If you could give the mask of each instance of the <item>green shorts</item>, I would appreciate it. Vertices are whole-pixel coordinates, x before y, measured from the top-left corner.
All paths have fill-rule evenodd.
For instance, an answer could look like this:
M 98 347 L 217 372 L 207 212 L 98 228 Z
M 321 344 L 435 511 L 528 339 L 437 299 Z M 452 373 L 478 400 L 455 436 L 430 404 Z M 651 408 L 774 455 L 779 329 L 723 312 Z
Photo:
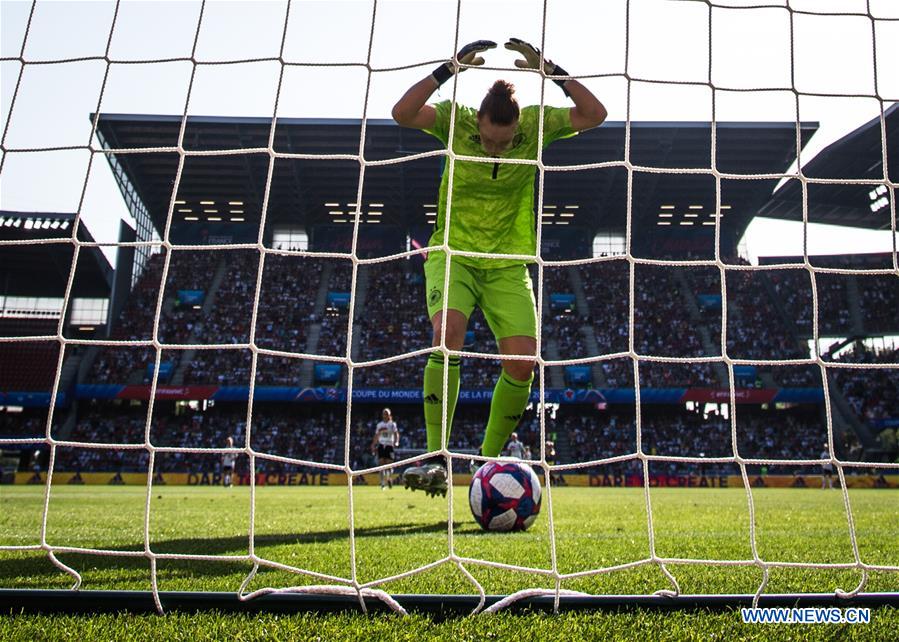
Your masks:
M 469 318 L 475 306 L 482 310 L 489 326 L 497 340 L 514 336 L 524 336 L 535 338 L 537 333 L 536 302 L 529 272 L 524 264 L 492 269 L 479 269 L 454 260 L 451 265 L 448 295 L 448 309 L 457 310 Z M 442 253 L 432 253 L 425 263 L 426 294 L 429 319 L 443 309 L 443 294 L 446 260 Z

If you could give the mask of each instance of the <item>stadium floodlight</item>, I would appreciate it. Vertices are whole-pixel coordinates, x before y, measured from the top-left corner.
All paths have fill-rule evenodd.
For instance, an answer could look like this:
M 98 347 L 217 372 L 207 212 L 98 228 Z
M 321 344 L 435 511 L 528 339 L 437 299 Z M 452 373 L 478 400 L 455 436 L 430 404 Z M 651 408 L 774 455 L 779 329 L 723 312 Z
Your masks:
M 663 361 L 665 357 L 655 354 L 639 355 L 636 342 L 634 267 L 639 263 L 669 269 L 671 262 L 635 256 L 632 245 L 632 229 L 638 222 L 633 220 L 633 201 L 640 196 L 631 193 L 632 178 L 640 163 L 632 157 L 630 100 L 627 100 L 627 126 L 624 130 L 624 159 L 607 163 L 628 175 L 627 231 L 622 254 L 631 271 L 624 308 L 631 310 L 627 324 L 628 349 L 623 356 L 633 368 L 635 383 L 636 451 L 619 459 L 638 467 L 642 473 L 642 495 L 640 499 L 646 520 L 640 535 L 648 544 L 638 559 L 619 565 L 609 565 L 566 572 L 559 564 L 557 552 L 562 546 L 579 546 L 576 538 L 559 537 L 553 515 L 553 489 L 559 486 L 553 479 L 554 472 L 585 469 L 597 462 L 576 461 L 572 464 L 557 465 L 548 460 L 542 447 L 538 462 L 544 473 L 547 526 L 551 552 L 546 563 L 536 561 L 532 567 L 464 556 L 455 537 L 458 526 L 454 518 L 454 486 L 449 484 L 445 517 L 441 514 L 439 527 L 447 534 L 445 552 L 434 562 L 393 575 L 384 575 L 362 582 L 356 551 L 359 533 L 354 518 L 354 497 L 356 482 L 364 479 L 365 471 L 351 467 L 350 444 L 354 436 L 352 414 L 353 395 L 348 393 L 346 420 L 342 427 L 344 450 L 341 466 L 301 461 L 301 465 L 345 474 L 348 501 L 328 508 L 349 516 L 348 548 L 345 560 L 347 571 L 339 575 L 328 575 L 312 568 L 313 564 L 301 554 L 289 563 L 267 559 L 265 549 L 255 547 L 259 538 L 256 532 L 256 476 L 250 475 L 249 543 L 245 539 L 232 547 L 242 549 L 238 555 L 216 555 L 163 552 L 156 549 L 150 530 L 155 511 L 159 510 L 154 502 L 155 473 L 160 472 L 157 457 L 173 453 L 181 455 L 210 455 L 209 449 L 193 448 L 163 448 L 152 442 L 151 424 L 153 405 L 160 391 L 160 364 L 167 344 L 159 337 L 165 287 L 159 288 L 152 317 L 151 341 L 96 340 L 90 345 L 146 348 L 155 360 L 148 390 L 149 408 L 146 430 L 139 443 L 121 444 L 88 444 L 92 447 L 123 450 L 123 446 L 147 455 L 146 502 L 139 524 L 141 544 L 137 550 L 107 549 L 72 546 L 70 542 L 57 542 L 47 536 L 47 524 L 57 451 L 72 445 L 51 434 L 54 410 L 61 400 L 59 396 L 63 361 L 59 358 L 48 406 L 49 410 L 46 436 L 29 441 L 28 447 L 43 446 L 51 452 L 45 478 L 37 477 L 44 486 L 42 517 L 39 541 L 25 545 L 0 544 L 0 552 L 44 554 L 55 568 L 69 575 L 74 581 L 73 590 L 45 592 L 42 600 L 35 600 L 34 595 L 19 591 L 3 592 L 0 604 L 4 612 L 22 605 L 43 601 L 45 607 L 58 610 L 70 605 L 72 609 L 93 609 L 105 611 L 142 608 L 148 604 L 160 612 L 165 604 L 191 603 L 184 594 L 160 592 L 159 564 L 191 562 L 211 566 L 217 563 L 227 564 L 230 572 L 236 562 L 252 567 L 231 593 L 193 595 L 194 604 L 213 604 L 221 608 L 283 608 L 286 603 L 293 608 L 331 610 L 338 608 L 376 606 L 402 613 L 410 606 L 428 609 L 444 614 L 460 605 L 469 611 L 495 612 L 521 602 L 555 612 L 564 607 L 591 609 L 628 604 L 667 609 L 673 607 L 697 608 L 727 604 L 733 606 L 765 603 L 765 591 L 771 574 L 786 569 L 844 571 L 855 571 L 861 576 L 858 584 L 847 591 L 838 589 L 817 598 L 821 604 L 841 604 L 847 598 L 862 600 L 870 573 L 899 574 L 899 565 L 871 562 L 858 546 L 851 502 L 845 481 L 845 470 L 855 465 L 832 457 L 809 460 L 763 460 L 762 464 L 806 466 L 834 465 L 841 483 L 841 497 L 851 544 L 851 561 L 840 563 L 816 560 L 805 562 L 785 562 L 767 558 L 759 548 L 755 512 L 755 500 L 746 467 L 760 462 L 749 460 L 739 452 L 735 411 L 730 415 L 732 456 L 722 457 L 718 460 L 738 467 L 743 483 L 742 491 L 749 509 L 747 554 L 731 559 L 674 558 L 660 555 L 656 548 L 659 522 L 658 513 L 654 513 L 649 470 L 650 464 L 707 463 L 710 459 L 700 452 L 690 456 L 676 457 L 658 455 L 643 442 L 644 433 L 639 419 L 642 409 L 639 369 L 641 356 Z M 147 594 L 117 593 L 98 595 L 80 590 L 82 578 L 71 559 L 89 555 L 144 563 L 149 569 L 151 591 Z M 713 568 L 726 567 L 757 572 L 760 577 L 754 593 L 743 595 L 683 595 L 678 582 L 676 567 L 698 567 L 704 573 Z M 703 265 L 717 269 L 721 276 L 721 307 L 722 351 L 719 357 L 678 357 L 678 364 L 717 363 L 728 374 L 727 404 L 731 409 L 736 405 L 735 365 L 771 366 L 772 360 L 734 359 L 727 355 L 727 273 L 761 271 L 757 266 L 734 265 L 725 261 L 716 246 L 715 257 Z M 647 585 L 647 594 L 638 596 L 598 595 L 570 591 L 563 588 L 565 582 L 644 570 L 653 572 L 662 584 Z M 392 596 L 378 587 L 390 582 L 428 573 L 438 568 L 455 573 L 468 585 L 470 593 L 464 595 Z M 332 218 L 333 223 L 348 223 L 352 225 L 352 252 L 335 255 L 326 251 L 320 261 L 351 262 L 350 300 L 354 302 L 358 294 L 360 268 L 386 262 L 395 257 L 361 258 L 357 250 L 362 218 L 359 202 L 346 204 L 355 211 L 354 218 Z M 482 585 L 471 572 L 471 568 L 526 575 L 531 584 L 527 589 L 505 596 L 486 596 Z M 548 367 L 601 364 L 608 355 L 597 355 L 588 359 L 566 358 L 548 361 L 540 347 L 543 316 L 538 313 L 537 347 L 536 360 L 539 373 L 539 395 L 544 395 Z M 252 410 L 258 399 L 254 384 L 248 387 L 248 413 L 244 428 L 244 445 L 227 450 L 227 454 L 241 453 L 249 459 L 251 468 L 256 465 L 257 458 L 268 454 L 255 449 L 252 438 L 258 426 L 253 423 Z M 176 146 L 160 150 L 173 156 L 176 149 L 181 164 L 171 189 L 170 199 L 178 193 L 185 159 L 197 152 L 185 152 L 185 132 L 188 128 L 188 113 L 193 85 L 192 80 L 186 94 Z M 346 319 L 346 342 L 340 347 L 339 356 L 328 355 L 329 362 L 343 366 L 350 382 L 359 365 L 351 356 L 355 328 L 359 328 L 352 304 Z M 265 199 L 260 210 L 260 230 L 265 230 L 269 196 L 278 152 L 273 144 L 278 110 L 276 101 L 271 117 L 272 135 L 266 146 L 270 164 L 264 189 Z M 187 350 L 241 351 L 250 353 L 251 372 L 255 374 L 259 356 L 270 356 L 254 337 L 246 344 L 223 348 L 207 345 L 177 344 L 176 348 Z M 254 247 L 252 251 L 258 254 L 259 280 L 250 286 L 255 294 L 249 316 L 230 320 L 252 326 L 257 320 L 261 301 L 259 284 L 262 280 L 264 261 L 275 253 L 271 249 Z M 249 592 L 252 582 L 265 583 L 270 576 L 259 570 L 291 574 L 302 577 L 306 584 L 284 588 L 267 586 Z M 515 261 L 532 261 L 537 267 L 536 292 L 543 292 L 546 267 L 568 266 L 570 262 L 545 260 L 538 250 L 535 256 L 513 257 Z M 557 205 L 543 205 L 543 188 L 547 170 L 542 153 L 538 150 L 537 165 L 539 190 L 535 211 L 542 212 L 542 218 L 550 218 Z M 451 205 L 446 210 L 445 237 L 435 248 L 445 255 L 447 265 L 460 251 L 449 246 L 449 238 L 453 209 Z M 625 56 L 625 67 L 614 75 L 627 85 L 629 97 L 632 83 L 662 82 L 639 77 L 630 66 L 631 56 Z M 439 155 L 447 168 L 448 195 L 453 195 L 453 169 L 460 160 L 451 145 Z M 365 170 L 374 162 L 360 153 L 351 156 L 360 166 L 357 199 L 361 200 L 365 186 Z M 173 59 L 194 67 L 232 64 L 237 60 L 199 60 L 193 52 L 189 57 Z M 25 76 L 30 65 L 70 65 L 70 59 L 32 61 L 26 58 L 15 58 Z M 202 150 L 201 156 L 228 158 L 245 153 L 245 148 Z M 697 4 L 710 11 L 756 11 L 767 7 L 732 7 L 706 2 Z M 713 153 L 709 174 L 715 178 L 716 203 L 721 203 L 721 176 L 726 172 L 719 170 Z M 350 66 L 365 69 L 369 83 L 376 70 L 372 63 L 372 42 L 369 40 L 368 55 L 361 66 L 356 60 Z M 369 95 L 366 91 L 358 149 L 365 150 Z M 814 365 L 819 367 L 826 391 L 829 365 L 819 358 L 802 361 L 802 365 Z M 451 474 L 453 461 L 472 461 L 472 457 L 459 454 L 444 447 L 438 452 L 449 459 Z M 211 242 L 203 248 L 214 251 L 232 251 L 233 247 L 210 234 Z M 834 443 L 834 423 L 828 400 L 825 415 L 828 444 Z M 288 32 L 286 16 L 280 52 L 276 60 L 282 76 L 287 65 L 284 54 L 284 40 Z M 823 271 L 811 265 L 805 253 L 805 262 L 789 268 L 806 271 L 813 279 Z M 20 87 L 17 83 L 9 102 L 8 115 L 10 122 L 16 117 L 16 102 Z M 55 331 L 49 339 L 60 343 L 64 351 L 71 345 L 81 345 Z M 206 36 L 203 23 L 204 12 L 200 10 L 194 36 L 194 52 L 201 33 Z M 388 367 L 403 355 L 391 355 L 365 364 Z M 576 204 L 563 205 L 559 218 L 572 218 L 580 206 Z M 820 308 L 815 296 L 812 307 L 814 333 L 817 339 Z M 435 223 L 437 204 L 425 204 L 424 209 L 429 223 Z M 107 51 L 95 61 L 109 66 L 120 62 L 110 55 L 108 44 Z M 539 434 L 542 443 L 546 444 L 546 413 L 540 413 Z M 162 276 L 168 276 L 174 251 L 165 251 Z M 793 605 L 808 596 L 804 594 L 781 596 L 785 604 Z M 172 241 L 168 236 L 171 222 L 169 218 L 160 244 L 171 250 Z M 458 33 L 459 24 L 442 24 L 443 35 Z M 120 150 L 90 148 L 91 154 L 107 154 L 112 158 Z M 23 218 L 2 220 L 4 227 L 23 225 Z M 896 593 L 879 599 L 883 603 L 896 605 L 899 601 Z M 799 169 L 790 176 L 808 185 L 809 179 Z M 711 81 L 712 57 L 710 52 L 708 87 L 714 92 L 720 89 Z M 837 179 L 816 179 L 817 183 L 826 182 L 837 185 L 854 183 Z M 576 172 L 592 168 L 556 167 L 551 171 Z M 22 440 L 3 438 L 0 444 L 22 445 Z M 781 11 L 789 13 L 791 20 L 798 11 L 787 4 Z M 884 97 L 870 94 L 869 99 L 877 100 L 883 114 Z M 499 164 L 513 163 L 517 160 L 499 157 L 491 160 Z M 450 355 L 445 336 L 440 341 L 439 349 Z M 802 93 L 792 81 L 790 88 L 798 101 Z M 9 150 L 6 126 L 1 142 L 4 150 Z M 146 149 L 125 149 L 119 157 L 135 152 L 147 153 Z M 875 20 L 869 13 L 853 14 L 853 18 Z M 107 43 L 114 42 L 115 23 L 113 19 Z M 542 224 L 570 225 L 570 220 L 547 221 Z M 796 359 L 779 359 L 773 363 L 795 365 Z M 320 62 L 294 63 L 298 66 L 321 67 Z M 541 69 L 537 74 L 541 82 L 551 81 Z M 105 77 L 96 104 L 101 104 L 106 81 Z M 671 220 L 657 220 L 657 226 L 672 226 Z M 3 336 L 4 343 L 28 338 Z M 878 464 L 878 467 L 899 469 L 899 464 Z M 443 315 L 447 314 L 448 296 L 443 296 Z M 343 210 L 330 210 L 332 216 L 346 216 Z M 401 163 L 417 160 L 417 155 L 395 161 Z M 71 239 L 76 253 L 81 247 L 81 241 Z M 98 118 L 94 118 L 92 136 L 97 135 Z M 200 206 L 214 206 L 216 201 L 202 200 Z M 808 220 L 808 204 L 804 202 L 803 220 Z M 541 226 L 537 226 L 537 248 L 540 248 Z M 77 263 L 73 261 L 70 283 L 74 280 Z M 448 136 L 453 141 L 454 124 L 451 120 Z M 676 205 L 660 205 L 660 210 L 674 210 Z M 717 123 L 713 111 L 712 132 L 717 133 Z M 693 226 L 695 221 L 680 221 L 679 226 Z M 24 222 L 29 230 L 35 223 L 29 217 Z M 684 176 L 696 176 L 695 171 L 679 171 Z M 585 67 L 594 56 L 585 56 L 582 61 Z M 512 355 L 522 359 L 531 359 L 536 355 Z M 218 209 L 203 209 L 204 213 L 218 214 Z M 209 216 L 208 221 L 222 221 L 220 216 Z M 602 257 L 579 262 L 599 263 Z M 325 203 L 325 207 L 340 207 L 340 203 Z M 227 550 L 232 550 L 230 538 L 225 538 Z M 87 187 L 91 164 L 82 186 Z M 431 529 L 435 520 L 432 513 L 427 529 Z M 753 174 L 741 174 L 739 178 L 755 178 Z M 242 206 L 243 202 L 229 201 L 229 205 Z M 730 205 L 721 205 L 719 211 L 730 210 Z M 544 95 L 540 93 L 540 108 L 544 107 Z M 446 435 L 448 426 L 444 415 L 443 430 Z M 403 61 L 404 69 L 416 61 Z M 674 215 L 660 213 L 658 218 L 668 218 Z M 878 192 L 875 203 L 886 197 Z M 66 230 L 70 223 L 63 220 L 61 227 Z M 701 205 L 690 205 L 689 209 L 702 209 Z M 630 25 L 626 20 L 624 30 L 629 33 Z M 378 224 L 380 220 L 372 219 L 364 222 Z M 191 216 L 183 219 L 196 221 L 199 217 Z M 119 250 L 134 244 L 119 244 Z M 177 205 L 185 205 L 185 201 L 173 201 Z M 616 534 L 617 539 L 632 534 Z M 796 129 L 801 128 L 797 113 Z M 771 91 L 761 88 L 746 91 Z M 602 545 L 591 540 L 590 546 Z M 537 308 L 543 313 L 542 301 Z M 546 403 L 543 396 L 537 404 Z M 67 299 L 62 309 L 69 308 Z M 306 359 L 307 355 L 291 354 Z M 310 568 L 295 564 L 307 564 Z

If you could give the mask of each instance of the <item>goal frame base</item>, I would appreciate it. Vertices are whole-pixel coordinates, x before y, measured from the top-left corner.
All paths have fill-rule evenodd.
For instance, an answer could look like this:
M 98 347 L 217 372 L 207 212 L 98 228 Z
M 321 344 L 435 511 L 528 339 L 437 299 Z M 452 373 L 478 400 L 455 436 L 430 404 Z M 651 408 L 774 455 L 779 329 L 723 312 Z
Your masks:
M 88 614 L 121 612 L 135 614 L 158 613 L 153 593 L 147 591 L 0 589 L 0 614 Z M 317 613 L 362 612 L 359 599 L 351 595 L 269 594 L 242 601 L 235 592 L 193 592 L 167 591 L 157 593 L 164 611 L 199 612 L 215 610 L 236 613 Z M 730 594 L 714 595 L 698 594 L 676 596 L 634 595 L 560 596 L 558 611 L 605 611 L 637 608 L 662 611 L 699 609 L 710 610 L 726 610 L 751 606 L 754 596 L 750 594 Z M 832 593 L 763 594 L 758 601 L 759 607 L 899 607 L 899 593 L 861 593 L 851 598 L 839 597 Z M 437 595 L 400 594 L 392 596 L 406 611 L 440 617 L 463 616 L 472 613 L 481 599 L 476 595 Z M 554 609 L 554 596 L 523 597 L 502 610 L 514 613 L 531 612 L 553 613 Z M 368 613 L 387 613 L 392 611 L 386 603 L 374 597 L 365 597 Z M 483 608 L 490 607 L 506 597 L 502 595 L 487 595 Z

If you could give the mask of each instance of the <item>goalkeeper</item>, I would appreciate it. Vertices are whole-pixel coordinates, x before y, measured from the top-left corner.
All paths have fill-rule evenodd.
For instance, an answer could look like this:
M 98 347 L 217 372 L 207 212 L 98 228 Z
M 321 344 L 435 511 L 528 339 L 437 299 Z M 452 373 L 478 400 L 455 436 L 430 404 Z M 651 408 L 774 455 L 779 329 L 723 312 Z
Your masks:
M 433 331 L 433 346 L 439 346 L 445 325 L 446 348 L 461 351 L 469 317 L 475 306 L 480 307 L 496 339 L 500 354 L 536 356 L 537 319 L 533 285 L 524 260 L 452 256 L 448 289 L 444 293 L 446 254 L 435 250 L 426 258 L 425 269 L 427 308 Z M 537 255 L 534 209 L 535 165 L 480 161 L 455 161 L 451 203 L 447 212 L 449 171 L 443 173 L 439 193 L 438 217 L 429 245 L 443 245 L 447 225 L 450 249 L 493 254 Z M 392 114 L 398 125 L 424 130 L 449 147 L 450 120 L 454 109 L 455 117 L 452 149 L 455 154 L 483 158 L 536 160 L 539 146 L 540 106 L 518 107 L 512 83 L 497 79 L 477 110 L 447 101 L 427 105 L 432 94 L 460 68 L 450 60 L 410 88 L 394 107 Z M 480 451 L 483 456 L 497 457 L 521 418 L 529 399 L 535 360 L 502 360 L 502 369 L 494 390 L 487 425 Z M 448 356 L 447 399 L 443 399 L 444 354 L 435 349 L 425 365 L 423 393 L 428 452 L 441 450 L 442 409 L 446 406 L 448 439 L 460 385 L 460 357 Z M 608 115 L 603 105 L 585 86 L 573 79 L 551 78 L 574 103 L 574 108 L 543 107 L 543 146 L 601 124 Z M 405 486 L 432 494 L 446 494 L 446 468 L 439 463 L 410 468 L 404 475 Z M 537 47 L 513 37 L 504 46 L 524 56 L 515 63 L 519 68 L 539 70 L 548 77 L 567 76 L 567 72 L 541 56 Z M 455 57 L 458 63 L 475 66 L 484 64 L 482 53 L 497 46 L 493 41 L 480 40 L 464 46 Z M 444 296 L 447 309 L 443 317 Z

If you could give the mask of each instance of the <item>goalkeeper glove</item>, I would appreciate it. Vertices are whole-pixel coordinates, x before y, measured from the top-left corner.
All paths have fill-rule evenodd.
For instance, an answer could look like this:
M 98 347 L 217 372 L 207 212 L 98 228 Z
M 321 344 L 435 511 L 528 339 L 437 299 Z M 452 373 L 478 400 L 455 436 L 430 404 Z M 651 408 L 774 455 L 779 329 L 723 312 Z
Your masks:
M 498 46 L 495 42 L 487 40 L 478 40 L 464 46 L 456 55 L 456 59 L 459 63 L 469 65 L 483 65 L 485 61 L 483 57 L 478 56 L 478 54 Z M 455 69 L 452 61 L 447 61 L 436 68 L 432 73 L 432 77 L 437 83 L 439 87 L 455 73 Z
M 540 69 L 540 50 L 529 43 L 519 39 L 512 37 L 504 44 L 505 48 L 520 53 L 524 59 L 516 60 L 515 63 L 518 68 L 536 69 Z M 570 75 L 565 70 L 544 57 L 543 64 L 543 73 L 547 76 L 560 75 L 565 76 Z M 565 95 L 570 97 L 569 93 L 564 86 L 567 79 L 551 79 L 561 88 Z

